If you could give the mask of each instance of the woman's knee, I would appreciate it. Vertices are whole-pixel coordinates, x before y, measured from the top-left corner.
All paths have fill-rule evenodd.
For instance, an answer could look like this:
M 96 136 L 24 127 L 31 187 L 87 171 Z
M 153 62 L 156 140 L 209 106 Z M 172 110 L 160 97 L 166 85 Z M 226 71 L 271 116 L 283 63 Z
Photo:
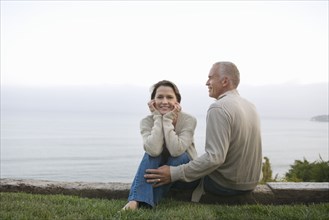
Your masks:
M 190 159 L 187 153 L 186 152 L 182 154 L 177 157 L 169 157 L 167 164 L 167 165 L 178 166 L 178 165 L 187 163 L 191 160 Z
M 162 159 L 161 155 L 157 157 L 153 157 L 146 153 L 145 153 L 142 160 L 141 164 L 147 165 L 151 166 L 155 168 L 160 165 Z

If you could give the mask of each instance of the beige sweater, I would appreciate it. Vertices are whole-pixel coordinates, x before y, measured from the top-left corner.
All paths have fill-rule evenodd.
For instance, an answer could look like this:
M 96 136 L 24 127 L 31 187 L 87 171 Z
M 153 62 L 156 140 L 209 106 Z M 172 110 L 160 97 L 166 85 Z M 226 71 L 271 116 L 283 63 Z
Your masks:
M 143 138 L 144 150 L 151 156 L 155 157 L 160 155 L 163 150 L 164 141 L 171 156 L 176 157 L 186 152 L 187 152 L 191 160 L 197 157 L 197 154 L 194 143 L 194 133 L 196 126 L 197 121 L 194 117 L 186 113 L 182 112 L 178 113 L 178 118 L 175 128 L 172 123 L 174 117 L 174 113 L 170 112 L 162 116 L 157 110 L 150 115 L 141 120 L 140 127 L 140 131 Z
M 236 90 L 231 90 L 222 95 L 209 107 L 207 115 L 205 154 L 186 164 L 175 167 L 171 167 L 171 178 L 173 182 L 179 180 L 188 182 L 199 179 L 207 175 L 218 184 L 229 189 L 244 190 L 251 190 L 255 188 L 260 178 L 262 162 L 262 151 L 260 122 L 259 117 L 253 104 L 242 98 L 240 96 Z

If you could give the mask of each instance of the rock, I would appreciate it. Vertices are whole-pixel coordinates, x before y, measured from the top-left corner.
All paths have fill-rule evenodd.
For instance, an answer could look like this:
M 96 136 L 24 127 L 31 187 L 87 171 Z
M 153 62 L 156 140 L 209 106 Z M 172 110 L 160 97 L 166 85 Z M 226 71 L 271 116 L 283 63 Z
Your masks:
M 207 193 L 203 195 L 200 202 L 205 203 L 234 205 L 249 204 L 296 204 L 300 203 L 307 204 L 314 203 L 329 202 L 329 182 L 320 183 L 302 182 L 304 183 L 284 182 L 273 182 L 262 185 L 258 185 L 253 192 L 238 196 L 217 196 Z M 26 179 L 9 179 L 5 178 L 0 180 L 0 192 L 22 192 L 38 194 L 53 194 L 74 195 L 82 197 L 112 199 L 127 199 L 131 184 L 127 183 L 109 182 L 110 183 L 87 182 L 68 182 Z M 174 199 L 184 201 L 191 201 L 192 190 L 171 190 L 168 196 Z

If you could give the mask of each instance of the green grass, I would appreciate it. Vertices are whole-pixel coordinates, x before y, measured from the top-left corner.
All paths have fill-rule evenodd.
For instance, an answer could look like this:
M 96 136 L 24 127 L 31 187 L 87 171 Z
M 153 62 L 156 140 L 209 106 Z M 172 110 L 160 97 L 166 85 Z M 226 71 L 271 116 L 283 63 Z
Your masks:
M 136 211 L 130 211 L 120 212 L 121 208 L 125 205 L 126 200 L 116 200 L 94 199 L 82 198 L 75 196 L 53 195 L 41 195 L 22 193 L 0 193 L 0 220 L 11 219 L 40 219 L 44 220 L 49 219 L 65 219 L 69 220 L 76 219 L 150 219 L 237 219 L 293 219 L 299 220 L 304 219 L 329 219 L 329 203 L 322 204 L 302 205 L 241 205 L 237 206 L 211 205 L 177 201 L 167 199 L 160 203 L 156 208 L 152 209 L 143 208 Z

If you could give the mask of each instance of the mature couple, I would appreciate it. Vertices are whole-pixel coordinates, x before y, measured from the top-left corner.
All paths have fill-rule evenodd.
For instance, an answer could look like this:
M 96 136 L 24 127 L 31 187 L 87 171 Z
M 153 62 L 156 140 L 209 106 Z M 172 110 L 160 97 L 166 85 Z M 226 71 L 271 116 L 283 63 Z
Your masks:
M 226 196 L 243 194 L 252 191 L 256 186 L 260 178 L 262 162 L 261 134 L 259 117 L 253 104 L 242 98 L 237 91 L 240 80 L 240 75 L 236 65 L 230 62 L 216 62 L 210 70 L 206 84 L 209 90 L 209 96 L 217 100 L 210 106 L 207 113 L 206 128 L 205 153 L 198 157 L 194 144 L 194 133 L 196 126 L 196 119 L 192 116 L 181 111 L 181 96 L 178 89 L 174 83 L 164 80 L 154 84 L 151 96 L 151 100 L 148 104 L 151 114 L 143 119 L 140 124 L 140 131 L 142 136 L 145 153 L 132 184 L 127 204 L 125 205 L 124 210 L 134 210 L 141 206 L 155 207 L 171 188 L 193 188 L 192 201 L 198 202 L 204 193 L 209 193 Z

